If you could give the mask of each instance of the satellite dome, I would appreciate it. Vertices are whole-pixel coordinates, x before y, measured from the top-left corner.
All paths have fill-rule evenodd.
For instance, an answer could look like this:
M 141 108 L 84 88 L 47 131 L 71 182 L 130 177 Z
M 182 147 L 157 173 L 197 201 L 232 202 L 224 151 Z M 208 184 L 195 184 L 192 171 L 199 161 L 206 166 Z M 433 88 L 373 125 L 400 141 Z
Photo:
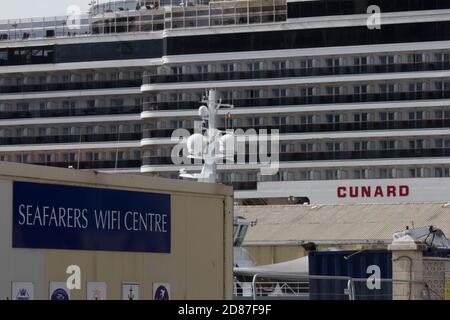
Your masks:
M 233 156 L 235 152 L 235 135 L 233 134 L 226 134 L 220 138 L 219 143 L 219 147 L 220 153 L 224 154 L 228 156 Z
M 191 135 L 187 140 L 187 145 L 188 153 L 195 156 L 200 157 L 203 155 L 203 150 L 205 149 L 206 143 L 206 138 L 202 135 L 198 133 Z
M 209 115 L 209 111 L 207 107 L 205 106 L 201 106 L 199 109 L 199 116 L 204 119 L 208 117 Z

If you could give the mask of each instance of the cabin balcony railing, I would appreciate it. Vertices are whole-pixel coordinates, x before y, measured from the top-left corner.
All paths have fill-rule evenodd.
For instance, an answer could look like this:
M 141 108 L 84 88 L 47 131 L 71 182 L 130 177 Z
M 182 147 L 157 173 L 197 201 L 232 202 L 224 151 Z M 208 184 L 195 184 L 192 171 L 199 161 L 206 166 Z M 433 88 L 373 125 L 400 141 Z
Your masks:
M 80 82 L 58 83 L 32 84 L 11 85 L 7 86 L 0 86 L 0 94 L 28 93 L 37 92 L 60 91 L 85 90 L 105 89 L 128 88 L 140 88 L 142 84 L 142 80 L 127 80 L 105 81 Z
M 70 108 L 39 110 L 8 111 L 0 111 L 0 119 L 12 119 L 35 118 L 60 117 L 92 116 L 105 115 L 117 115 L 134 114 L 138 114 L 143 110 L 141 105 L 133 106 L 121 106 L 99 107 L 75 108 Z
M 430 149 L 398 149 L 376 150 L 348 151 L 322 152 L 296 152 L 280 153 L 279 158 L 280 162 L 322 161 L 347 160 L 359 160 L 382 159 L 407 158 L 420 158 L 429 157 L 433 158 L 446 157 L 450 157 L 450 148 L 434 148 Z M 144 157 L 141 165 L 146 166 L 173 165 L 172 159 L 170 156 L 162 157 L 154 156 L 156 157 Z M 252 156 L 247 154 L 245 157 L 245 163 L 248 163 Z M 236 157 L 234 163 L 238 163 Z
M 142 133 L 120 133 L 120 135 L 117 133 L 93 134 L 53 135 L 31 136 L 13 137 L 0 137 L 0 145 L 16 145 L 39 144 L 48 144 L 71 143 L 83 143 L 106 142 L 131 141 L 140 141 L 142 138 Z
M 355 74 L 388 73 L 411 72 L 446 70 L 450 70 L 450 61 L 442 62 L 410 63 L 371 65 L 346 66 L 328 67 L 303 68 L 271 70 L 245 71 L 221 72 L 195 73 L 164 75 L 156 75 L 144 76 L 143 84 L 164 84 L 169 83 L 192 82 L 220 81 L 241 80 L 266 79 L 285 78 L 308 77 L 335 75 L 350 75 Z
M 424 119 L 422 120 L 409 120 L 387 121 L 344 122 L 336 123 L 293 124 L 273 125 L 236 126 L 236 129 L 244 129 L 242 130 L 254 129 L 258 132 L 260 130 L 267 129 L 269 134 L 271 130 L 278 130 L 280 134 L 312 133 L 319 132 L 330 132 L 380 130 L 394 130 L 417 129 L 444 128 L 450 128 L 450 119 Z M 143 133 L 143 139 L 158 138 L 170 138 L 176 128 L 171 128 L 169 129 L 146 129 Z M 195 129 L 191 128 L 183 128 L 189 130 L 192 135 Z M 221 126 L 221 130 L 231 129 L 230 127 L 226 128 Z
M 70 161 L 48 162 L 45 163 L 41 162 L 33 162 L 30 164 L 55 167 L 66 168 L 72 167 L 76 169 L 110 169 L 116 167 L 116 160 L 104 160 L 92 161 L 84 160 L 79 162 L 77 161 Z M 117 160 L 117 168 L 139 168 L 141 165 L 141 159 L 137 160 Z
M 402 92 L 376 93 L 332 95 L 291 96 L 287 97 L 269 98 L 250 98 L 227 100 L 223 100 L 222 103 L 231 104 L 236 108 L 259 107 L 294 106 L 316 104 L 362 103 L 369 102 L 386 102 L 414 100 L 450 99 L 450 90 L 428 90 L 413 92 L 408 91 Z M 171 102 L 145 102 L 143 105 L 143 111 L 183 110 L 197 110 L 200 105 L 200 101 L 175 101 Z

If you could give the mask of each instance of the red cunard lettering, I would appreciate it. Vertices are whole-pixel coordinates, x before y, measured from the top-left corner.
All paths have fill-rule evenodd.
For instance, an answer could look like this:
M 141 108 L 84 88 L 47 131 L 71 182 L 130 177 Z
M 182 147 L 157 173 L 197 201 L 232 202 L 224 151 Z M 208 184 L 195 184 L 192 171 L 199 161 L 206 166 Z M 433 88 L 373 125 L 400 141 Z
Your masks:
M 399 188 L 399 192 L 400 196 L 405 197 L 409 195 L 410 189 L 409 191 L 409 186 L 405 185 L 401 185 Z
M 382 190 L 381 186 L 377 186 L 375 190 L 374 197 L 381 197 L 385 196 L 383 194 L 383 190 Z
M 387 196 L 390 197 L 396 197 L 396 187 L 391 185 L 390 185 L 388 186 L 387 187 Z
M 349 190 L 350 192 L 349 193 L 351 198 L 355 198 L 359 196 L 358 195 L 359 188 L 355 186 L 356 187 L 350 187 Z
M 338 187 L 337 190 L 337 194 L 339 198 L 345 198 L 347 196 L 346 193 L 346 188 L 344 187 Z
M 338 198 L 355 198 L 388 197 L 405 197 L 409 196 L 410 192 L 410 187 L 407 185 L 402 185 L 398 186 L 392 185 L 388 185 L 384 187 L 382 186 L 374 186 L 376 187 L 368 186 L 352 186 L 348 187 L 344 186 L 339 186 L 337 189 L 337 194 Z
M 371 195 L 371 187 L 369 186 L 362 186 L 361 191 L 361 197 L 369 197 L 370 199 Z

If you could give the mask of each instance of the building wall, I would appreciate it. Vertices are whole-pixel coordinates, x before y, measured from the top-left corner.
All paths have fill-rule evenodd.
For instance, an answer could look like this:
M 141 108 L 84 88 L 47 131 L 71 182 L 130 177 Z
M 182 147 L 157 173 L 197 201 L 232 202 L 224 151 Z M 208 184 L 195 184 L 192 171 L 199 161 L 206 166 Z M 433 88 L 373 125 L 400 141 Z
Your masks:
M 423 270 L 424 272 L 423 276 L 424 280 L 430 288 L 430 293 L 431 299 L 436 300 L 449 300 L 448 293 L 445 291 L 448 290 L 446 283 L 450 274 L 450 259 L 446 258 L 430 257 L 423 257 Z
M 11 298 L 11 282 L 34 282 L 35 299 L 48 299 L 50 281 L 65 282 L 69 276 L 65 269 L 70 265 L 78 265 L 81 269 L 82 289 L 71 291 L 71 299 L 86 299 L 86 282 L 107 282 L 107 299 L 121 299 L 121 283 L 140 283 L 140 299 L 152 299 L 153 283 L 171 283 L 171 299 L 220 299 L 231 298 L 232 274 L 232 189 L 223 186 L 129 176 L 97 174 L 93 172 L 79 172 L 71 170 L 48 168 L 0 163 L 0 299 Z M 171 194 L 172 247 L 171 254 L 65 250 L 12 249 L 12 180 L 47 182 L 62 184 L 91 185 L 95 183 L 98 187 L 158 192 Z

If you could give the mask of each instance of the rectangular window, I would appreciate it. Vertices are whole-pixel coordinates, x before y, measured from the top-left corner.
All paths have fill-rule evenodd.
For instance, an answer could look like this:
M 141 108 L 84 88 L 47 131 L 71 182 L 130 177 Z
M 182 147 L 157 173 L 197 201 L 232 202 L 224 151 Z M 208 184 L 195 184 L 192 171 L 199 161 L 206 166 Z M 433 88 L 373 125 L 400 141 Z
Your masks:
M 87 108 L 95 108 L 95 100 L 87 100 L 86 102 Z
M 424 141 L 422 140 L 413 140 L 409 141 L 410 150 L 411 149 L 423 149 L 424 143 Z
M 300 68 L 304 69 L 308 68 L 312 68 L 313 66 L 313 61 L 310 59 L 306 60 L 301 60 L 300 63 Z
M 29 109 L 29 104 L 27 103 L 17 103 L 17 111 L 28 111 Z
M 272 62 L 272 68 L 276 70 L 282 70 L 286 69 L 286 62 L 284 61 L 276 61 Z
M 367 57 L 357 57 L 355 58 L 354 59 L 354 65 L 367 65 Z
M 326 58 L 326 63 L 327 67 L 336 67 L 340 65 L 340 61 L 337 57 L 337 59 L 328 58 L 327 60 Z
M 69 109 L 70 107 L 70 101 L 63 101 L 62 104 L 62 108 L 65 109 Z
M 134 105 L 137 107 L 142 105 L 142 99 L 140 98 L 135 98 L 134 101 Z
M 232 64 L 221 64 L 221 71 L 226 73 L 230 72 L 234 72 L 234 65 Z
M 111 73 L 110 77 L 111 81 L 115 81 L 119 80 L 119 74 L 118 72 L 115 72 Z
M 337 170 L 326 170 L 326 180 L 336 180 L 338 178 L 338 174 Z
M 116 99 L 111 99 L 111 107 L 122 107 L 124 104 L 124 99 L 118 98 L 114 98 Z
M 393 140 L 389 140 L 387 141 L 380 141 L 379 143 L 381 151 L 382 150 L 386 150 L 395 149 L 395 141 Z
M 134 79 L 137 80 L 141 80 L 142 78 L 142 72 L 137 71 L 135 72 L 134 73 Z
M 395 119 L 395 113 L 391 112 L 380 112 L 379 115 L 381 121 L 394 121 Z
M 248 66 L 247 67 L 248 71 L 258 71 L 260 70 L 259 63 L 250 63 L 246 65 Z
M 177 66 L 175 67 L 171 67 L 171 73 L 175 75 L 183 74 L 182 73 L 182 67 Z
M 200 73 L 208 73 L 208 65 L 198 65 L 197 68 L 197 72 Z
M 356 141 L 358 142 L 354 142 L 354 149 L 355 151 L 359 151 L 368 150 L 368 141 Z

